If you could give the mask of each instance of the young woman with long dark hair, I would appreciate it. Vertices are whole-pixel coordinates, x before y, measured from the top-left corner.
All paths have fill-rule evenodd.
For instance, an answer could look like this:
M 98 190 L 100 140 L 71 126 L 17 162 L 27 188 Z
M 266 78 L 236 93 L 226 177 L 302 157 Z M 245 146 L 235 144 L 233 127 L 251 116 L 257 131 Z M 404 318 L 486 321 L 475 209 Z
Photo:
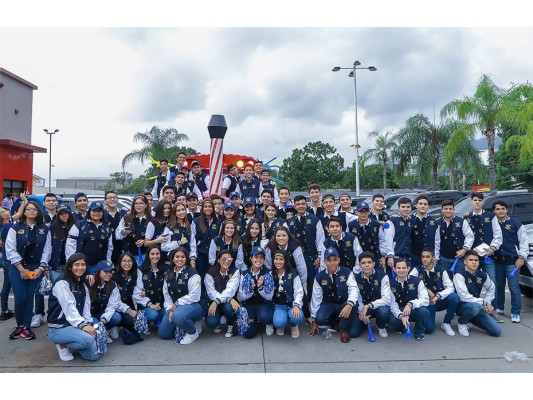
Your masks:
M 252 267 L 251 256 L 251 250 L 256 247 L 264 247 L 263 243 L 264 237 L 262 233 L 260 219 L 255 218 L 250 220 L 246 229 L 245 234 L 241 236 L 241 240 L 242 244 L 244 261 L 248 269 Z
M 215 263 L 218 252 L 222 250 L 230 250 L 233 260 L 231 265 L 236 267 L 241 271 L 247 268 L 244 262 L 242 246 L 240 238 L 238 234 L 238 226 L 233 220 L 227 219 L 222 224 L 220 234 L 211 241 L 209 249 L 209 263 L 212 267 Z
M 145 235 L 148 223 L 152 218 L 148 204 L 147 198 L 143 195 L 138 195 L 134 197 L 130 212 L 126 216 L 122 218 L 115 232 L 116 240 L 123 240 L 123 250 L 129 252 L 135 256 L 138 265 L 140 261 L 139 255 L 139 249 L 142 256 L 146 253 L 146 247 L 144 247 L 145 239 Z
M 170 215 L 168 224 L 163 233 L 165 235 L 165 240 L 161 245 L 161 250 L 168 253 L 179 247 L 183 247 L 190 251 L 191 231 L 191 226 L 187 217 L 187 210 L 184 204 L 176 203 L 173 207 Z
M 203 279 L 210 266 L 209 261 L 209 247 L 212 239 L 216 237 L 219 234 L 221 226 L 221 222 L 215 214 L 214 205 L 212 200 L 207 198 L 202 201 L 200 217 L 195 218 L 191 225 L 191 237 L 190 254 L 192 267 L 195 268 Z

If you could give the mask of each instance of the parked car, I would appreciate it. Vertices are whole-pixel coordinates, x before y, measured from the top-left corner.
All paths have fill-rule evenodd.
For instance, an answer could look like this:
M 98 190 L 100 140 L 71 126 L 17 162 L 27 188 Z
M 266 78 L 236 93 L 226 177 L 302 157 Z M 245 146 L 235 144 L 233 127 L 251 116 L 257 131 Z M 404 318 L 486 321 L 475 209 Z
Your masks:
M 520 289 L 523 295 L 531 298 L 533 295 L 533 223 L 531 224 L 527 224 L 523 226 L 526 231 L 528 237 L 529 249 L 528 257 L 525 265 L 520 268 L 520 278 L 519 276 Z
M 37 195 L 39 194 L 31 194 L 27 196 L 27 197 L 29 201 L 34 201 L 39 204 L 39 205 L 44 213 L 45 212 L 44 199 L 45 195 L 43 194 Z M 22 201 L 20 197 L 18 197 L 15 201 L 10 211 L 10 214 L 13 215 L 16 213 L 19 208 Z M 57 194 L 57 198 L 60 205 L 63 201 L 64 201 L 62 197 L 58 195 Z
M 398 203 L 400 198 L 405 197 L 409 198 L 412 202 L 414 204 L 415 199 L 421 194 L 419 193 L 404 193 L 399 196 L 398 197 L 390 207 L 391 208 L 386 208 L 387 212 L 389 210 L 393 213 L 397 211 L 399 206 Z
M 523 224 L 528 224 L 533 223 L 533 192 L 529 192 L 526 190 L 510 190 L 508 191 L 497 191 L 489 192 L 484 195 L 485 199 L 483 208 L 486 210 L 492 210 L 492 207 L 495 201 L 500 200 L 505 201 L 509 206 L 508 215 L 518 220 Z M 471 212 L 473 208 L 470 201 L 471 201 L 470 196 L 468 196 L 455 203 L 455 213 L 460 216 L 463 216 L 466 212 Z M 428 212 L 428 214 L 436 218 L 442 217 L 441 208 Z
M 120 210 L 124 209 L 129 212 L 131 208 L 133 201 L 133 197 L 130 196 L 118 195 L 118 201 L 117 208 Z M 62 199 L 64 203 L 68 204 L 72 211 L 75 209 L 74 200 L 74 196 L 66 195 Z M 100 195 L 87 195 L 88 200 L 89 204 L 95 201 L 104 201 L 104 194 Z

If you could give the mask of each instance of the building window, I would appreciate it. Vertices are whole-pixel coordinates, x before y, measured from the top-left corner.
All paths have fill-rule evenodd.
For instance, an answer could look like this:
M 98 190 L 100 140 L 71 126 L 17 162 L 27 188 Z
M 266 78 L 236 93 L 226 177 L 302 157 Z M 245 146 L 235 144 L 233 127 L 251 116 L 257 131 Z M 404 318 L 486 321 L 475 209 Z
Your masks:
M 18 197 L 23 190 L 24 192 L 24 188 L 27 187 L 25 181 L 5 180 L 3 182 L 3 198 L 9 193 L 13 193 L 14 195 Z

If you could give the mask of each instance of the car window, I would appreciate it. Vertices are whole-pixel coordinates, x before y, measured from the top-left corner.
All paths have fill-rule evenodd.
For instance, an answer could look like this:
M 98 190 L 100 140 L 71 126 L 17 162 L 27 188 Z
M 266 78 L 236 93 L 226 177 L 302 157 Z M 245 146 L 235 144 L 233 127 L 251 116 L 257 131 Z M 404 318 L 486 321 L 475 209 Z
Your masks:
M 517 219 L 524 224 L 533 222 L 533 196 L 516 196 L 513 200 L 512 208 L 511 213 L 512 217 Z

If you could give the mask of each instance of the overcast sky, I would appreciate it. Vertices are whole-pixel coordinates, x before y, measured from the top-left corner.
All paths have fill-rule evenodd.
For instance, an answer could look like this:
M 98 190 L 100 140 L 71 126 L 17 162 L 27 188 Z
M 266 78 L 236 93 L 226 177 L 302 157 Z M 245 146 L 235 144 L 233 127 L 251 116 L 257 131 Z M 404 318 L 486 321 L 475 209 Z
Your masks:
M 332 72 L 333 66 L 350 67 L 356 59 L 364 66 L 377 66 L 377 72 L 362 70 L 357 73 L 359 139 L 363 152 L 370 144 L 366 134 L 372 130 L 398 130 L 408 117 L 422 112 L 433 119 L 433 105 L 437 111 L 450 100 L 472 94 L 481 74 L 487 73 L 499 87 L 531 81 L 533 68 L 533 28 L 416 28 L 412 27 L 296 28 L 105 28 L 12 28 L 2 27 L 0 31 L 0 66 L 37 85 L 39 89 L 34 91 L 32 144 L 48 148 L 48 138 L 42 128 L 61 130 L 53 139 L 53 179 L 75 176 L 106 176 L 121 169 L 121 158 L 137 146 L 132 139 L 135 132 L 149 130 L 154 124 L 164 128 L 173 127 L 191 138 L 184 144 L 204 153 L 209 151 L 207 124 L 212 114 L 224 114 L 228 125 L 224 152 L 251 155 L 264 160 L 277 157 L 280 161 L 298 147 L 319 140 L 333 144 L 349 166 L 354 158 L 354 87 L 348 71 Z M 34 173 L 48 177 L 48 154 L 35 154 Z M 147 164 L 131 163 L 126 169 L 137 175 L 147 168 Z

